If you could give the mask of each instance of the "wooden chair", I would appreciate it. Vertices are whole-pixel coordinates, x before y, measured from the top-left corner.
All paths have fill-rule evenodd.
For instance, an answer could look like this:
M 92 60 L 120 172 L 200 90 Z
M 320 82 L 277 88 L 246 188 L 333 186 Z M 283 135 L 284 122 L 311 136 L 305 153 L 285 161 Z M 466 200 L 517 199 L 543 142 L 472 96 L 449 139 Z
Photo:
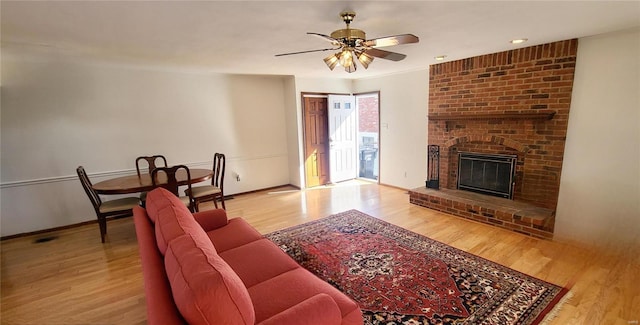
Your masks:
M 191 190 L 191 195 L 193 199 L 194 208 L 196 212 L 199 211 L 199 203 L 211 200 L 214 202 L 215 208 L 218 208 L 217 201 L 220 197 L 222 208 L 226 210 L 224 199 L 224 179 L 226 160 L 225 155 L 221 153 L 217 153 L 214 155 L 213 166 L 213 175 L 211 185 L 195 187 Z M 185 191 L 188 196 L 190 194 Z
M 144 160 L 147 162 L 148 166 L 148 174 L 152 174 L 150 173 L 157 167 L 167 167 L 167 162 L 166 158 L 162 155 L 155 155 L 151 156 L 141 156 L 136 158 L 136 168 L 138 177 L 142 176 L 141 175 L 140 167 L 140 162 Z M 157 162 L 159 158 L 164 164 L 163 166 L 157 166 L 156 164 L 156 160 Z
M 158 167 L 152 170 L 151 175 L 152 183 L 154 187 L 162 187 L 168 190 L 180 198 L 181 201 L 188 207 L 190 211 L 194 212 L 193 198 L 189 195 L 185 196 L 179 196 L 178 191 L 179 186 L 177 181 L 176 174 L 180 169 L 184 169 L 186 173 L 187 177 L 187 191 L 191 192 L 191 180 L 190 171 L 188 167 L 184 165 L 177 165 L 170 167 Z M 159 174 L 165 174 L 166 176 L 167 182 L 161 184 L 158 178 Z
M 81 183 L 93 206 L 96 213 L 100 230 L 102 244 L 103 242 L 104 244 L 107 231 L 106 222 L 106 217 L 122 217 L 132 215 L 132 208 L 140 204 L 140 200 L 136 197 L 129 197 L 111 200 L 103 202 L 92 186 L 92 184 L 85 171 L 82 165 L 77 168 L 77 173 Z
M 162 155 L 155 155 L 151 156 L 141 156 L 136 158 L 136 168 L 138 177 L 141 177 L 140 162 L 144 160 L 147 162 L 148 168 L 148 174 L 150 175 L 153 170 L 157 167 L 167 167 L 167 162 L 166 158 Z M 145 203 L 146 199 L 147 192 L 141 192 L 140 195 L 140 199 L 142 202 L 143 208 Z M 163 166 L 157 166 L 155 162 L 159 161 L 163 163 Z

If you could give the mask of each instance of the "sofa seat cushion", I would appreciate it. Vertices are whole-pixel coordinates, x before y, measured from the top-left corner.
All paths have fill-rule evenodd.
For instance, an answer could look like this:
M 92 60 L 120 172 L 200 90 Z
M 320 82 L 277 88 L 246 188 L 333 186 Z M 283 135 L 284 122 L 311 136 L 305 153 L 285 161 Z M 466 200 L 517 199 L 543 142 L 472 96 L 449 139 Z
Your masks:
M 243 219 L 239 218 L 231 218 L 226 226 L 207 232 L 210 239 L 213 243 L 218 253 L 224 252 L 229 249 L 238 247 L 263 238 L 263 236 Z
M 249 295 L 254 302 L 254 306 L 256 321 L 260 322 L 273 316 L 320 293 L 326 293 L 335 301 L 341 312 L 342 318 L 355 319 L 353 315 L 360 316 L 359 324 L 362 324 L 361 312 L 357 304 L 352 300 L 335 288 L 317 277 L 305 269 L 300 267 L 287 272 L 257 284 L 248 288 Z
M 295 261 L 270 240 L 263 238 L 238 247 L 227 250 L 218 254 L 230 265 L 246 286 L 249 287 L 291 270 L 300 267 Z
M 207 237 L 194 237 L 187 233 L 169 242 L 165 257 L 165 267 L 175 302 L 184 319 L 190 324 L 255 324 L 255 317 L 252 302 L 247 290 L 241 280 L 223 259 L 215 253 L 213 246 Z
M 285 324 L 308 325 L 342 325 L 342 321 L 341 312 L 333 299 L 328 294 L 319 294 L 305 300 L 298 304 L 257 324 L 260 325 L 281 325 Z

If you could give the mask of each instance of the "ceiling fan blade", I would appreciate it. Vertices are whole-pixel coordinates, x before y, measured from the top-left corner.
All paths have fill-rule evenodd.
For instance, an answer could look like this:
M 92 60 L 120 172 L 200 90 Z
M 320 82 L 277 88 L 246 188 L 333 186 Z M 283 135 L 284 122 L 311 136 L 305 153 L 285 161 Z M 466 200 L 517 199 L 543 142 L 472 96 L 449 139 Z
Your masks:
M 334 50 L 338 50 L 341 48 L 337 47 L 339 48 L 330 48 L 311 50 L 303 51 L 286 53 L 278 54 L 274 55 L 277 57 L 280 56 L 284 56 L 291 55 L 308 53 L 326 51 Z
M 383 59 L 385 59 L 393 61 L 399 61 L 403 60 L 406 56 L 406 55 L 398 53 L 373 48 L 365 51 L 365 53 L 371 56 Z
M 311 35 L 319 37 L 325 40 L 327 40 L 331 42 L 335 45 L 340 45 L 340 41 L 327 35 L 318 33 L 311 32 L 307 32 L 308 35 Z
M 391 46 L 395 45 L 415 43 L 419 42 L 419 38 L 412 34 L 403 34 L 399 35 L 384 37 L 367 40 L 363 43 L 364 46 L 369 47 L 374 47 L 372 48 Z

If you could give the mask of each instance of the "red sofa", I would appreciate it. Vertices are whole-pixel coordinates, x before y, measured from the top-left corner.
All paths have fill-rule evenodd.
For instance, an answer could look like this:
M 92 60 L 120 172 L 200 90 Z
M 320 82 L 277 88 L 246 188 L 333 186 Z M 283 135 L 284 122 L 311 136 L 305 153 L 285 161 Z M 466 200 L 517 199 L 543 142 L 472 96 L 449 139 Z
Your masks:
M 141 207 L 134 208 L 134 219 L 143 271 L 147 308 L 148 324 L 290 324 L 363 324 L 361 311 L 356 303 L 341 292 L 300 266 L 277 246 L 259 233 L 241 218 L 228 219 L 224 210 L 210 210 L 192 214 L 178 198 L 165 189 L 159 188 L 147 193 L 146 210 Z

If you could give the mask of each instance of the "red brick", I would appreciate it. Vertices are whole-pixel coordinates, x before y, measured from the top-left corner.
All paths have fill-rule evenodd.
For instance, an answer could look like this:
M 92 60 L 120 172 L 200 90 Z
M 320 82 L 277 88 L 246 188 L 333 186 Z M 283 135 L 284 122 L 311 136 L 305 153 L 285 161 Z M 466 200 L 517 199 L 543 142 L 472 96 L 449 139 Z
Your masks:
M 445 127 L 446 121 L 429 121 L 429 144 L 441 145 L 441 186 L 455 188 L 456 180 L 457 152 L 450 155 L 449 151 L 458 147 L 486 153 L 514 152 L 513 143 L 522 144 L 516 152 L 519 158 L 519 164 L 516 169 L 516 189 L 515 198 L 550 208 L 555 208 L 559 184 L 558 179 L 562 162 L 577 50 L 577 39 L 486 55 L 463 60 L 448 62 L 431 66 L 430 77 L 429 114 L 478 114 L 492 112 L 538 109 L 553 109 L 556 113 L 551 121 L 457 121 L 449 124 L 450 130 Z M 489 135 L 497 135 L 510 141 L 490 143 L 483 137 L 477 138 L 479 142 L 471 144 L 465 136 L 469 131 Z M 463 139 L 454 143 L 452 147 L 444 146 L 445 141 Z M 557 162 L 553 169 L 544 168 L 550 162 Z M 537 149 L 529 152 L 526 148 L 532 145 L 538 145 Z M 530 94 L 541 94 L 530 98 L 520 96 Z M 448 87 L 455 80 L 455 88 L 443 89 Z M 499 75 L 495 71 L 505 71 L 505 75 Z M 476 83 L 480 74 L 482 83 Z M 465 93 L 454 94 L 462 89 Z M 464 96 L 452 98 L 455 94 Z M 446 172 L 451 167 L 452 173 Z

